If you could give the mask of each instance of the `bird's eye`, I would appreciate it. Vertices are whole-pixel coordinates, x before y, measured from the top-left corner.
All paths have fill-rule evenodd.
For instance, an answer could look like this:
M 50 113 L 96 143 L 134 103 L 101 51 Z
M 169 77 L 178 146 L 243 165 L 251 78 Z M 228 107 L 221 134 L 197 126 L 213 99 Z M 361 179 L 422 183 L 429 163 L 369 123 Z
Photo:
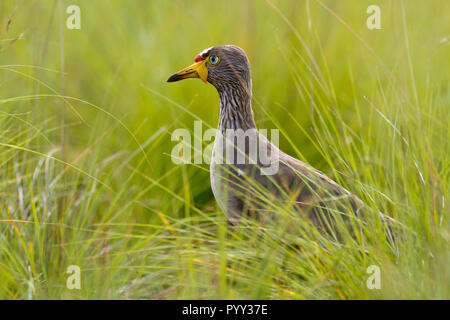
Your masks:
M 209 55 L 209 60 L 210 64 L 215 65 L 216 65 L 220 62 L 220 58 L 219 57 L 215 55 L 211 55 L 210 57 Z

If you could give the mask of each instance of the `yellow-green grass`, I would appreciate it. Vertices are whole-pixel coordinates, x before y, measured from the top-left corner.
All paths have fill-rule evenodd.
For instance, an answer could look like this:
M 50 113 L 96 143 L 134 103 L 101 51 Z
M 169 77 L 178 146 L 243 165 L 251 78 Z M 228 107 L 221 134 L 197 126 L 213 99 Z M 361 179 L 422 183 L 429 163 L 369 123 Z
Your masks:
M 450 57 L 450 3 L 446 1 L 376 1 L 381 9 L 381 30 L 366 29 L 367 7 L 375 1 L 160 1 L 52 1 L 0 1 L 0 298 L 7 299 L 186 299 L 323 299 L 450 298 L 448 200 L 449 187 Z M 288 222 L 303 225 L 295 247 L 285 242 L 284 224 L 263 228 L 251 220 L 233 228 L 217 207 L 210 189 L 208 165 L 175 165 L 171 160 L 171 132 L 178 127 L 193 131 L 193 120 L 203 120 L 203 129 L 216 127 L 218 119 L 218 96 L 214 88 L 195 79 L 169 85 L 164 81 L 174 72 L 192 63 L 195 55 L 207 47 L 232 43 L 245 49 L 252 65 L 255 117 L 259 128 L 280 129 L 280 149 L 318 168 L 360 197 L 374 212 L 381 211 L 405 225 L 398 233 L 395 251 L 389 249 L 376 217 L 369 218 L 370 226 L 361 237 L 337 242 L 323 238 L 302 220 Z M 66 6 L 77 3 L 81 9 L 81 30 L 65 29 Z M 368 290 L 366 268 L 376 264 L 381 270 L 381 290 Z M 66 287 L 68 265 L 81 267 L 81 290 L 71 290 Z M 279 207 L 280 217 L 287 210 Z

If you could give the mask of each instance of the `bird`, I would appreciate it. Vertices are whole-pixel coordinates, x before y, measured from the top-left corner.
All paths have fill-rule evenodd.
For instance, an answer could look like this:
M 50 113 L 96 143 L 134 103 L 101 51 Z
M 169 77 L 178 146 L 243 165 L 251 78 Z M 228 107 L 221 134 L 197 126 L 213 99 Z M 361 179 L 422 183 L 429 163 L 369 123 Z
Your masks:
M 219 121 L 210 164 L 210 178 L 212 191 L 219 206 L 233 225 L 238 225 L 243 217 L 255 217 L 261 221 L 276 220 L 281 208 L 298 213 L 320 230 L 326 233 L 338 233 L 336 218 L 338 212 L 348 221 L 350 217 L 359 217 L 364 204 L 361 200 L 322 172 L 303 162 L 283 152 L 257 129 L 252 108 L 252 83 L 250 62 L 244 50 L 235 45 L 221 45 L 209 48 L 196 55 L 194 64 L 177 72 L 169 77 L 167 82 L 173 82 L 189 78 L 200 78 L 204 83 L 213 85 L 217 90 L 220 102 Z M 253 154 L 255 145 L 264 150 L 265 154 L 272 162 L 255 159 Z M 244 161 L 240 160 L 238 155 L 244 155 Z M 276 168 L 268 173 L 263 170 Z

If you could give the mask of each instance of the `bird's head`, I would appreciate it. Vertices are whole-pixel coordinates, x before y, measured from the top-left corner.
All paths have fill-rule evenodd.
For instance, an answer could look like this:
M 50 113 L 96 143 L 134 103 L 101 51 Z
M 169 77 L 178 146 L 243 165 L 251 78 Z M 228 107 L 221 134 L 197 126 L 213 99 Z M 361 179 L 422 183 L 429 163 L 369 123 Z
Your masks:
M 239 86 L 244 88 L 248 91 L 251 91 L 251 74 L 249 61 L 244 51 L 239 47 L 231 45 L 224 45 L 209 48 L 203 51 L 195 57 L 195 63 L 188 67 L 172 75 L 166 82 L 173 82 L 188 78 L 199 78 L 205 83 L 210 83 L 220 91 L 230 86 Z

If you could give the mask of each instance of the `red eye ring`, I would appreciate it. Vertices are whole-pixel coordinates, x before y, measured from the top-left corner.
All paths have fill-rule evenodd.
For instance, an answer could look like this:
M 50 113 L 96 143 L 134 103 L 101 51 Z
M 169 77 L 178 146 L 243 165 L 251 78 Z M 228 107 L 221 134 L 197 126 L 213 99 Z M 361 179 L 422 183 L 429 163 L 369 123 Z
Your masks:
M 199 53 L 195 58 L 195 62 L 197 62 L 205 60 L 205 58 L 203 58 Z

